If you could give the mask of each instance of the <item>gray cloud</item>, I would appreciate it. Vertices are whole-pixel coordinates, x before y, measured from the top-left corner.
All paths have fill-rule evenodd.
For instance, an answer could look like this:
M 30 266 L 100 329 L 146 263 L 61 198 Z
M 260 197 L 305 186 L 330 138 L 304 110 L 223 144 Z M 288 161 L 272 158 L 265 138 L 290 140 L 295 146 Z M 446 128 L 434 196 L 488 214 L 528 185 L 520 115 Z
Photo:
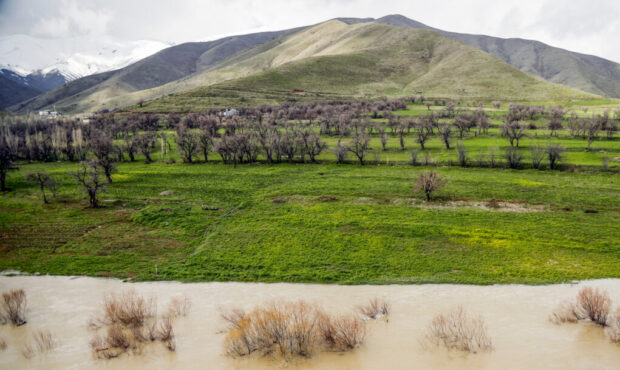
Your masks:
M 57 0 L 0 0 L 0 36 L 19 34 L 48 38 L 66 38 L 86 35 L 111 37 L 123 41 L 146 39 L 178 43 L 187 41 L 206 40 L 226 35 L 268 30 L 274 30 L 312 24 L 336 17 L 376 17 L 397 13 L 438 28 L 458 32 L 485 34 L 502 37 L 518 37 L 538 40 L 559 47 L 620 61 L 620 43 L 616 40 L 620 34 L 620 2 L 616 0 L 509 0 L 505 1 L 489 0 L 437 0 L 432 2 L 417 0 L 384 0 L 380 1 L 362 0 L 235 0 L 218 1 L 184 0 Z

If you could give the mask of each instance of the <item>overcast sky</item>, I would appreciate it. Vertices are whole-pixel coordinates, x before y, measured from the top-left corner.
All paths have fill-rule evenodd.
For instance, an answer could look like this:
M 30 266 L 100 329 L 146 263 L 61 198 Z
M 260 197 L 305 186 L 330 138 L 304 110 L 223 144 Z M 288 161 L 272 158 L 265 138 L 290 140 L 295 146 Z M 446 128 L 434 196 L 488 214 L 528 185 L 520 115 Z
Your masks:
M 620 62 L 620 0 L 474 0 L 470 1 L 456 0 L 383 0 L 379 1 L 355 0 L 172 0 L 0 0 L 0 36 L 23 34 L 47 39 L 58 38 L 92 39 L 81 36 L 107 36 L 123 41 L 148 39 L 172 43 L 214 39 L 222 36 L 267 30 L 276 30 L 317 23 L 336 17 L 379 17 L 390 14 L 400 14 L 434 27 L 454 32 L 487 34 L 492 36 L 534 39 L 569 50 L 592 54 Z

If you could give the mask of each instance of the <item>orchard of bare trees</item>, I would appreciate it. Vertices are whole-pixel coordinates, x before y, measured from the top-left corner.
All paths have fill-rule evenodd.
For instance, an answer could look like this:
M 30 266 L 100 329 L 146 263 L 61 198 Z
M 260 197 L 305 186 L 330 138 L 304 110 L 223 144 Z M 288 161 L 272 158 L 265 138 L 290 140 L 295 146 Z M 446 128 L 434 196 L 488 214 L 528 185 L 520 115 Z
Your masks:
M 503 157 L 506 168 L 523 168 L 525 155 L 531 157 L 531 168 L 543 168 L 543 161 L 552 169 L 559 168 L 565 148 L 551 141 L 562 131 L 563 136 L 583 140 L 585 152 L 593 150 L 593 143 L 600 140 L 613 140 L 620 121 L 620 110 L 591 116 L 579 115 L 560 106 L 552 107 L 510 104 L 503 115 L 476 105 L 469 107 L 445 100 L 431 102 L 422 95 L 398 100 L 360 101 L 334 101 L 240 108 L 237 115 L 226 117 L 215 109 L 189 114 L 112 113 L 97 115 L 82 121 L 71 119 L 47 120 L 32 116 L 5 116 L 0 123 L 0 184 L 4 191 L 7 173 L 21 162 L 51 162 L 55 161 L 84 162 L 87 168 L 98 168 L 90 171 L 100 173 L 107 183 L 111 183 L 118 163 L 142 160 L 147 163 L 157 160 L 174 161 L 175 157 L 187 163 L 207 162 L 215 158 L 235 167 L 241 163 L 261 162 L 315 163 L 329 155 L 338 163 L 349 161 L 364 165 L 377 160 L 381 154 L 396 151 L 411 153 L 411 164 L 434 164 L 436 160 L 428 149 L 429 142 L 435 138 L 447 152 L 455 151 L 458 166 L 497 166 Z M 503 143 L 503 155 L 494 147 L 474 158 L 465 138 L 494 136 Z M 531 147 L 529 151 L 521 149 L 522 141 L 532 136 L 548 138 L 548 145 Z M 394 113 L 407 108 L 407 104 L 427 106 L 420 114 L 408 116 Z M 389 141 L 398 143 L 396 149 L 387 147 Z M 493 106 L 498 109 L 502 103 L 494 102 Z

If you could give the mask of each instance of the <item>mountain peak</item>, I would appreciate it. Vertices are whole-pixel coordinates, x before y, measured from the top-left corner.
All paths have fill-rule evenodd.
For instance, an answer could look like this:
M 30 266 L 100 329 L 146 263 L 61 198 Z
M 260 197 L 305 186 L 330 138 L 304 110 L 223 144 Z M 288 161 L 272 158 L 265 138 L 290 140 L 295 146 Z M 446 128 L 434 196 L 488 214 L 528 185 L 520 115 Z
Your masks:
M 428 29 L 435 30 L 434 28 L 426 25 L 422 23 L 411 19 L 404 16 L 400 14 L 392 14 L 376 19 L 375 22 L 385 24 L 401 27 L 405 27 L 417 29 Z

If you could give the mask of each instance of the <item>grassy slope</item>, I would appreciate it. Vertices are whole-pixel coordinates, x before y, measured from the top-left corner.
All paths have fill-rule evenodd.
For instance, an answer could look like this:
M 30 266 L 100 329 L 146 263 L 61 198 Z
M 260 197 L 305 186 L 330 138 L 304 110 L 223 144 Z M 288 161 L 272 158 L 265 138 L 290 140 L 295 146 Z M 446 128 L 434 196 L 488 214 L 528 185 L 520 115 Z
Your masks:
M 114 183 L 102 197 L 105 208 L 96 210 L 84 209 L 84 196 L 66 174 L 75 164 L 55 163 L 26 165 L 9 176 L 9 185 L 16 190 L 0 196 L 0 268 L 61 274 L 133 276 L 139 279 L 218 280 L 366 283 L 448 282 L 469 283 L 538 283 L 620 276 L 620 233 L 617 226 L 620 183 L 616 173 L 582 173 L 446 168 L 438 169 L 451 182 L 439 195 L 443 198 L 479 200 L 498 199 L 547 207 L 544 212 L 514 213 L 460 206 L 437 209 L 418 204 L 421 197 L 411 190 L 412 179 L 423 169 L 406 166 L 304 165 L 243 165 L 236 169 L 222 164 L 121 164 Z M 36 170 L 52 171 L 61 184 L 58 200 L 43 207 L 36 188 L 23 182 L 23 173 Z M 162 190 L 174 190 L 173 196 L 159 196 Z M 598 214 L 585 214 L 584 209 L 597 209 Z M 334 201 L 324 201 L 322 196 L 335 197 Z M 206 206 L 219 208 L 215 210 L 202 210 Z
M 217 105 L 251 105 L 288 100 L 293 89 L 300 89 L 323 94 L 318 98 L 329 98 L 335 96 L 397 96 L 422 92 L 430 96 L 476 99 L 499 99 L 514 100 L 589 99 L 595 96 L 562 86 L 548 83 L 530 76 L 483 52 L 429 30 L 418 30 L 373 23 L 361 23 L 350 25 L 333 20 L 295 33 L 242 52 L 213 66 L 176 81 L 155 88 L 137 91 L 133 88 L 118 81 L 106 82 L 107 87 L 88 90 L 61 103 L 77 111 L 121 107 L 143 100 L 162 99 L 174 92 L 178 95 L 155 103 L 155 110 L 174 110 L 176 106 L 186 106 L 189 98 L 194 111 Z M 317 98 L 316 93 L 299 99 Z M 196 89 L 187 94 L 181 92 Z M 232 89 L 235 96 L 229 96 Z
M 549 83 L 526 74 L 490 55 L 428 30 L 414 30 L 370 23 L 350 25 L 332 21 L 292 36 L 280 45 L 246 59 L 243 55 L 226 67 L 195 77 L 194 82 L 198 81 L 205 86 L 161 100 L 152 102 L 142 109 L 153 111 L 193 110 L 216 105 L 254 105 L 281 99 L 309 100 L 313 98 L 398 96 L 422 93 L 428 96 L 489 100 L 588 100 L 596 97 L 567 87 Z M 305 90 L 300 94 L 294 94 L 292 90 Z

